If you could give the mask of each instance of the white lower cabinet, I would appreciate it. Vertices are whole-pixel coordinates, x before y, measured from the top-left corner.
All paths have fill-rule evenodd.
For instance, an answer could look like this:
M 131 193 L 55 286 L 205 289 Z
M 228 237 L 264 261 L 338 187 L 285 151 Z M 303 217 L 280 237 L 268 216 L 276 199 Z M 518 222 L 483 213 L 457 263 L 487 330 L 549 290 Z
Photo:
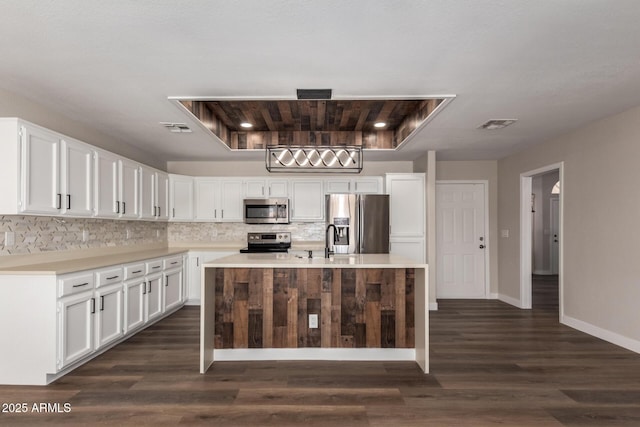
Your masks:
M 95 325 L 95 349 L 98 350 L 119 339 L 124 335 L 123 324 L 123 285 L 121 281 L 120 283 L 102 288 L 98 288 L 95 293 Z
M 59 299 L 60 326 L 59 335 L 60 342 L 59 346 L 60 352 L 58 363 L 58 368 L 61 369 L 77 361 L 90 354 L 94 351 L 93 330 L 94 326 L 95 300 L 93 290 L 87 292 L 83 292 Z
M 182 304 L 183 300 L 182 297 L 183 275 L 182 268 L 166 271 L 164 272 L 164 288 L 165 286 L 164 295 L 165 295 L 164 310 L 169 311 Z
M 185 281 L 186 293 L 186 305 L 200 305 L 201 299 L 201 265 L 206 262 L 224 257 L 230 255 L 239 253 L 236 251 L 190 251 L 188 255 L 188 261 L 187 276 Z
M 161 316 L 163 312 L 163 297 L 162 274 L 156 274 L 147 277 L 147 287 L 145 296 L 146 302 L 146 317 L 145 324 Z
M 390 253 L 396 255 L 402 256 L 422 263 L 426 263 L 425 250 L 425 242 L 424 238 L 390 238 Z
M 144 279 L 135 279 L 124 283 L 124 332 L 127 336 L 133 331 L 141 327 L 145 322 L 145 304 L 147 284 Z

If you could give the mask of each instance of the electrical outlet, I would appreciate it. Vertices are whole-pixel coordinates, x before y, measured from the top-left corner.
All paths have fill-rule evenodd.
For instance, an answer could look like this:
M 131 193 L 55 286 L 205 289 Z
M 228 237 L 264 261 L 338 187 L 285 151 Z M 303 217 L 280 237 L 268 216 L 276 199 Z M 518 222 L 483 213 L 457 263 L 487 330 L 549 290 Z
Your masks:
M 309 314 L 309 328 L 318 328 L 318 315 L 316 314 Z
M 82 235 L 82 240 L 83 242 L 87 242 L 89 238 L 89 234 L 88 230 L 84 229 L 83 228 Z
M 11 231 L 6 231 L 5 233 L 4 246 L 7 247 L 15 245 L 15 232 Z

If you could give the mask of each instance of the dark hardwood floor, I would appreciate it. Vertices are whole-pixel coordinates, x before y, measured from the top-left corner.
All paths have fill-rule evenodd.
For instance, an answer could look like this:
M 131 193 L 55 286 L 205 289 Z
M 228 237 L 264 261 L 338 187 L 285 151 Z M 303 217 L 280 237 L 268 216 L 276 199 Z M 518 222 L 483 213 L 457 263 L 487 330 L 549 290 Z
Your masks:
M 154 425 L 205 424 L 219 426 L 505 426 L 640 426 L 640 355 L 636 354 L 559 324 L 557 304 L 536 294 L 535 310 L 524 311 L 495 300 L 439 300 L 440 311 L 431 313 L 431 374 L 423 375 L 415 364 L 402 362 L 219 362 L 205 376 L 198 373 L 199 309 L 188 307 L 151 327 L 50 385 L 44 387 L 0 386 L 0 403 L 28 403 L 29 414 L 0 413 L 0 425 Z M 69 413 L 31 413 L 32 403 L 71 404 Z

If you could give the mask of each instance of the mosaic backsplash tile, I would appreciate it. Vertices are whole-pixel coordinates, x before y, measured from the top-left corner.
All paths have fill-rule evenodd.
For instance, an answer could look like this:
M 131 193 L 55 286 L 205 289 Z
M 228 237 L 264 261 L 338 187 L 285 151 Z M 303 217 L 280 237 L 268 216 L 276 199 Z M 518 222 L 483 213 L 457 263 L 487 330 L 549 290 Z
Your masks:
M 106 247 L 141 245 L 152 244 L 167 244 L 167 223 L 147 221 L 126 221 L 89 218 L 85 219 L 36 216 L 0 216 L 0 256 L 4 255 L 38 253 L 52 251 L 73 250 Z M 9 246 L 5 245 L 5 235 L 7 231 L 14 233 L 15 243 Z M 86 240 L 82 239 L 85 229 L 87 233 Z
M 290 231 L 292 235 L 292 242 L 313 241 L 324 241 L 324 223 L 295 223 L 287 225 L 250 225 L 242 223 L 168 223 L 148 221 L 126 221 L 105 219 L 48 217 L 42 216 L 0 216 L 0 255 L 24 254 L 107 247 L 159 244 L 177 242 L 244 242 L 248 232 Z M 5 245 L 5 235 L 6 231 L 13 232 L 15 240 L 14 244 L 9 246 Z M 86 240 L 82 239 L 85 231 L 87 232 Z
M 294 223 L 286 225 L 252 225 L 241 223 L 168 223 L 168 239 L 169 243 L 176 242 L 223 242 L 225 241 L 242 242 L 246 241 L 248 232 L 256 232 L 287 231 L 291 232 L 293 242 L 300 241 L 324 241 L 324 229 L 325 225 L 323 221 L 320 223 Z

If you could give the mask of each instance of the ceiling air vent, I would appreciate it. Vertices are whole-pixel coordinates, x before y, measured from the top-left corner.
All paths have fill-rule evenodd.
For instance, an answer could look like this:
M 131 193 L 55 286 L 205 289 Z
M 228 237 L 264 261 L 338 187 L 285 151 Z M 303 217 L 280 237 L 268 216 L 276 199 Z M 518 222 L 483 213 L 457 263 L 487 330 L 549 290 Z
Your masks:
M 506 127 L 516 122 L 518 120 L 516 119 L 491 119 L 493 120 L 489 120 L 478 127 L 478 129 L 485 129 L 490 130 L 501 129 Z
M 297 100 L 330 100 L 332 96 L 332 89 L 297 89 Z
M 171 132 L 176 133 L 191 133 L 192 131 L 186 124 L 182 123 L 164 122 L 160 122 L 160 124 L 166 128 Z

